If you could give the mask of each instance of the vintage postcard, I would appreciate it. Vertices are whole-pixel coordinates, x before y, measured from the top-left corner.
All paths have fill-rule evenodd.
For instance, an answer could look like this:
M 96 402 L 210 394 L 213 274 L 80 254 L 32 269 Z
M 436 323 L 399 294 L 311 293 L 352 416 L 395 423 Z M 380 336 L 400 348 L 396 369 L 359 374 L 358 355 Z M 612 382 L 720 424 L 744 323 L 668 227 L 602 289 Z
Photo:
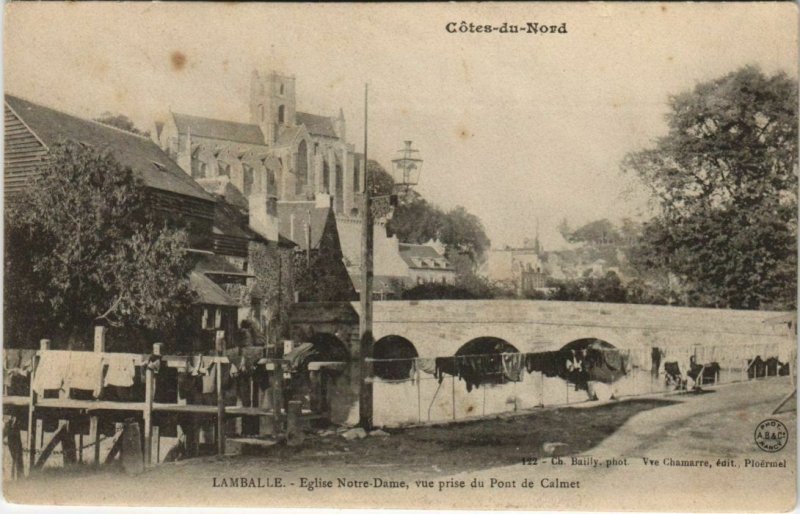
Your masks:
M 513 3 L 353 4 L 9 2 L 3 7 L 4 205 L 2 493 L 6 503 L 28 505 L 619 511 L 789 511 L 796 505 L 797 457 L 798 6 L 794 3 Z

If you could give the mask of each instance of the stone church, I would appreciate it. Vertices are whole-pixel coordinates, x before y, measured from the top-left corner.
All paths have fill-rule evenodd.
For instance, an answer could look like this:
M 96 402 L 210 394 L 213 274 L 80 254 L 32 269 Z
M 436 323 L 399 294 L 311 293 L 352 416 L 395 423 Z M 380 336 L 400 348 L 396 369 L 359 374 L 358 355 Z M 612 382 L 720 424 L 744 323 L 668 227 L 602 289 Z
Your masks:
M 359 211 L 363 196 L 365 165 L 363 155 L 354 151 L 354 145 L 347 142 L 346 121 L 341 108 L 338 115 L 328 116 L 298 111 L 294 76 L 269 71 L 265 72 L 254 71 L 251 77 L 249 107 L 249 123 L 215 119 L 172 112 L 166 122 L 156 124 L 151 137 L 188 174 L 206 190 L 246 214 L 248 227 L 272 242 L 284 238 L 295 243 L 297 251 L 326 253 L 318 244 L 331 239 L 322 236 L 327 227 L 334 227 L 343 265 L 349 278 L 346 289 L 360 290 L 361 217 Z M 387 234 L 386 219 L 376 219 L 374 230 L 374 270 L 376 299 L 391 298 L 397 284 L 414 285 L 420 273 L 437 275 L 431 280 L 453 282 L 454 273 L 442 255 L 410 264 L 396 237 Z M 329 216 L 335 220 L 332 225 L 327 222 Z
M 275 202 L 302 202 L 330 198 L 330 205 L 336 215 L 346 217 L 358 215 L 364 172 L 363 155 L 354 153 L 354 146 L 346 141 L 346 122 L 342 111 L 336 116 L 326 116 L 298 111 L 296 106 L 295 77 L 274 72 L 254 72 L 251 78 L 249 106 L 250 116 L 249 123 L 220 120 L 172 112 L 165 123 L 158 123 L 153 134 L 156 141 L 183 169 L 208 190 L 222 195 L 232 203 L 246 208 L 255 196 L 271 205 Z

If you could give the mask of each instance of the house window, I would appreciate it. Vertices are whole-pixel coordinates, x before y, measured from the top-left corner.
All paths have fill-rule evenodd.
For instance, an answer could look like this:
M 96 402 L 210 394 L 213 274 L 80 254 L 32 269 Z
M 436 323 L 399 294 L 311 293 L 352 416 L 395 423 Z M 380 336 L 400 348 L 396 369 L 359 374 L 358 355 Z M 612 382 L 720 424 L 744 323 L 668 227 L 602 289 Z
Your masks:
M 202 329 L 215 329 L 221 327 L 221 316 L 222 314 L 220 309 L 212 307 L 207 307 L 203 309 L 202 324 Z

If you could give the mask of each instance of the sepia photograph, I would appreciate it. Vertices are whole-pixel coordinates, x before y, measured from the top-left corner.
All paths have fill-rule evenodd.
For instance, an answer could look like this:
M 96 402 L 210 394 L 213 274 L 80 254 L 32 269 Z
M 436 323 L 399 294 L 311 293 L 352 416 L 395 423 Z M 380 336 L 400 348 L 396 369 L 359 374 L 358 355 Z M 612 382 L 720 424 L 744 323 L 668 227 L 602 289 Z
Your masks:
M 687 2 L 375 3 L 299 4 L 208 2 L 7 2 L 3 14 L 3 313 L 2 494 L 6 504 L 51 506 L 569 511 L 786 512 L 795 509 L 797 492 L 798 6 L 793 2 L 692 3 Z

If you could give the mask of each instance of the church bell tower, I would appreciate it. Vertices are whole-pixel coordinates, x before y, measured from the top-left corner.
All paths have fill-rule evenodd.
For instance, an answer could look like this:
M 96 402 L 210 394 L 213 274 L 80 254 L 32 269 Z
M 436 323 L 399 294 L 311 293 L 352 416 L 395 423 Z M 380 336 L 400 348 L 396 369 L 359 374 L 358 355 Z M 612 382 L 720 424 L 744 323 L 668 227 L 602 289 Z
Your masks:
M 270 145 L 274 143 L 284 128 L 295 124 L 296 101 L 295 92 L 295 77 L 279 74 L 273 71 L 261 72 L 254 70 L 251 77 L 250 108 L 250 122 L 259 125 L 264 135 L 266 144 Z

